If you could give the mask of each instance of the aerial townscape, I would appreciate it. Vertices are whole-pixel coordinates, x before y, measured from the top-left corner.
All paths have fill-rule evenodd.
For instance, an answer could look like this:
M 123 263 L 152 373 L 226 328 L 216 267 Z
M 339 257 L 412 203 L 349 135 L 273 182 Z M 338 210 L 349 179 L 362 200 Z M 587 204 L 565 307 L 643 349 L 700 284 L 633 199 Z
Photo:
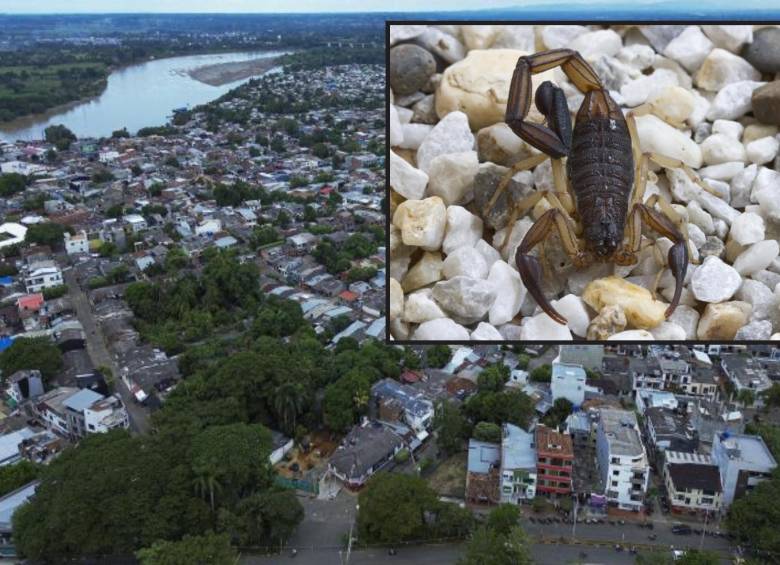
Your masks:
M 0 54 L 10 54 L 0 74 L 0 185 L 0 559 L 29 563 L 139 563 L 143 565 L 410 563 L 484 565 L 583 563 L 776 563 L 780 554 L 780 345 L 473 344 L 401 345 L 388 340 L 386 114 L 382 15 L 190 16 L 0 16 Z M 165 107 L 163 121 L 153 122 L 150 108 L 134 108 L 151 121 L 138 128 L 106 120 L 99 135 L 77 117 L 103 107 L 117 76 L 179 57 L 200 57 L 197 68 L 168 67 L 154 79 L 214 87 L 207 101 Z M 218 58 L 245 50 L 264 51 L 259 58 Z

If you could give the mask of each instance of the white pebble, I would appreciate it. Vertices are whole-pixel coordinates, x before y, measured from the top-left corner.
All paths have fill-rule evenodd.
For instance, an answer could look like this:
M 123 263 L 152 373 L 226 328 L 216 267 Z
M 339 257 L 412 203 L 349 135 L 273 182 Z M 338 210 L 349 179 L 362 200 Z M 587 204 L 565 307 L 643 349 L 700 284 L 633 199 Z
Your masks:
M 700 88 L 712 92 L 717 92 L 728 84 L 746 80 L 759 81 L 762 74 L 746 61 L 740 57 L 720 48 L 715 48 L 708 54 L 694 78 L 696 85 Z
M 733 24 L 723 25 L 713 25 L 702 25 L 702 30 L 712 41 L 717 47 L 725 49 L 733 53 L 737 53 L 744 44 L 753 42 L 753 26 L 748 24 L 738 25 Z
M 496 290 L 496 299 L 489 311 L 489 322 L 495 326 L 509 322 L 516 316 L 527 294 L 527 290 L 521 281 L 519 273 L 503 261 L 497 260 L 490 268 L 488 280 Z
M 465 48 L 461 42 L 452 35 L 434 27 L 428 27 L 417 39 L 426 49 L 439 56 L 448 63 L 451 64 L 464 58 L 466 54 Z
M 402 125 L 403 141 L 397 145 L 403 149 L 417 150 L 422 142 L 429 133 L 433 129 L 432 125 L 416 123 L 408 123 Z
M 422 291 L 418 291 L 411 294 L 407 297 L 403 315 L 403 321 L 410 323 L 424 323 L 431 320 L 447 317 L 446 315 L 436 302 L 431 299 L 429 288 Z
M 429 251 L 440 249 L 445 232 L 446 220 L 446 209 L 441 198 L 435 196 L 421 200 L 407 200 L 398 205 L 393 216 L 393 224 L 401 230 L 403 244 L 411 246 L 418 246 Z
M 593 60 L 603 56 L 614 56 L 619 52 L 622 46 L 622 39 L 616 32 L 610 29 L 600 29 L 602 30 L 590 31 L 577 36 L 570 44 L 569 48 L 579 52 L 586 60 Z
M 746 153 L 748 161 L 755 163 L 760 165 L 772 161 L 777 156 L 780 143 L 774 136 L 768 136 L 748 143 L 746 147 Z
M 718 119 L 713 122 L 711 133 L 714 134 L 723 134 L 735 140 L 740 140 L 745 127 L 740 123 L 736 121 L 727 119 Z
M 404 293 L 399 282 L 395 278 L 390 278 L 389 289 L 389 299 L 390 303 L 389 314 L 391 319 L 399 318 L 402 314 L 404 309 Z
M 703 168 L 698 171 L 698 174 L 702 177 L 716 180 L 729 181 L 745 169 L 745 163 L 738 161 L 733 161 L 708 166 Z
M 663 54 L 681 64 L 684 68 L 690 72 L 697 70 L 711 50 L 714 48 L 714 44 L 703 34 L 699 26 L 689 26 L 684 29 L 682 33 L 670 41 L 663 50 Z
M 703 231 L 705 235 L 711 235 L 714 231 L 713 217 L 703 209 L 697 201 L 693 200 L 687 204 L 687 212 L 690 222 L 698 226 Z
M 750 212 L 742 213 L 732 224 L 730 234 L 733 239 L 739 244 L 744 246 L 763 241 L 765 236 L 765 224 L 763 219 L 760 215 Z
M 717 133 L 708 137 L 701 145 L 701 151 L 704 162 L 710 165 L 736 161 L 744 162 L 747 158 L 744 146 L 739 140 L 725 134 Z
M 476 150 L 463 152 L 440 155 L 434 158 L 430 163 L 429 174 L 428 195 L 440 196 L 446 205 L 462 204 L 471 199 L 473 188 L 474 179 L 479 170 L 479 164 Z
M 696 332 L 700 316 L 699 312 L 689 305 L 680 304 L 668 319 L 668 321 L 673 323 L 684 329 L 685 339 L 692 340 L 696 340 Z
M 579 36 L 589 32 L 587 27 L 579 25 L 546 25 L 542 30 L 542 40 L 547 49 L 568 48 L 575 39 Z
M 429 179 L 427 174 L 414 167 L 401 157 L 391 150 L 390 153 L 390 186 L 399 194 L 405 198 L 411 200 L 419 200 L 423 198 L 427 184 Z
M 390 142 L 391 146 L 397 146 L 403 142 L 403 132 L 401 123 L 395 105 L 391 104 L 390 107 Z
M 463 326 L 448 318 L 440 318 L 422 323 L 415 331 L 412 336 L 412 340 L 421 341 L 466 341 L 470 339 L 469 331 Z
M 653 336 L 655 340 L 674 341 L 683 341 L 687 338 L 685 329 L 676 323 L 669 321 L 663 321 L 657 326 L 649 331 Z
M 458 248 L 465 247 L 473 247 L 482 238 L 483 228 L 483 223 L 482 219 L 460 206 L 449 206 L 446 210 L 446 221 L 447 223 L 445 235 L 443 239 L 442 246 L 444 253 L 448 255 Z
M 738 119 L 752 110 L 752 94 L 754 90 L 766 84 L 765 82 L 746 80 L 732 83 L 725 86 L 719 91 L 713 100 L 706 114 L 707 119 L 711 120 L 724 119 Z
M 764 341 L 769 339 L 772 333 L 773 328 L 771 322 L 767 320 L 753 320 L 738 330 L 734 336 L 734 340 L 751 341 Z
M 476 341 L 501 341 L 503 338 L 499 331 L 493 326 L 484 322 L 480 322 L 475 330 L 471 334 L 471 340 Z
M 766 269 L 780 253 L 780 244 L 775 240 L 765 240 L 754 244 L 749 247 L 738 256 L 734 262 L 733 266 L 736 271 L 743 275 L 748 275 L 760 270 Z
M 442 154 L 460 153 L 473 150 L 474 144 L 474 136 L 470 129 L 467 115 L 459 111 L 453 111 L 440 120 L 421 144 L 417 152 L 417 164 L 420 169 L 427 173 L 434 158 Z
M 612 335 L 607 338 L 608 341 L 654 341 L 655 339 L 653 335 L 647 330 L 627 330 Z
M 465 276 L 477 279 L 483 279 L 487 277 L 488 269 L 482 254 L 473 247 L 469 246 L 465 246 L 457 249 L 448 254 L 443 263 L 442 268 L 442 274 L 446 280 L 459 276 Z
M 715 256 L 708 256 L 704 261 L 695 271 L 691 279 L 690 288 L 697 300 L 713 303 L 723 302 L 731 298 L 738 289 L 742 283 L 742 279 L 738 271 Z
M 758 166 L 755 164 L 750 164 L 732 178 L 730 183 L 731 201 L 731 205 L 736 208 L 743 208 L 750 203 L 753 184 L 756 178 L 758 171 Z
M 621 87 L 620 92 L 624 105 L 632 107 L 640 105 L 647 101 L 650 96 L 668 86 L 679 86 L 679 81 L 677 75 L 672 71 L 665 69 L 657 69 L 650 75 L 642 75 Z
M 572 333 L 584 338 L 587 334 L 587 330 L 591 320 L 587 306 L 581 298 L 572 294 L 568 294 L 558 300 L 550 302 L 554 309 L 560 313 L 568 322 L 568 326 Z
M 458 276 L 446 281 L 441 281 L 435 284 L 432 291 L 432 298 L 446 311 L 464 320 L 476 321 L 482 319 L 489 310 L 496 298 L 496 291 L 489 281 L 482 279 L 474 279 L 463 276 Z
M 572 340 L 572 336 L 568 326 L 558 323 L 545 313 L 541 313 L 532 317 L 524 319 L 521 332 L 521 340 L 528 342 L 551 340 L 556 341 L 565 341 Z
M 481 253 L 487 265 L 488 269 L 491 269 L 494 263 L 501 260 L 501 256 L 499 252 L 494 248 L 486 241 L 484 239 L 480 239 L 475 245 L 475 249 Z
M 687 135 L 653 115 L 646 115 L 636 117 L 636 124 L 642 152 L 650 152 L 665 155 L 674 159 L 678 159 L 697 170 L 702 164 L 702 152 L 698 145 Z

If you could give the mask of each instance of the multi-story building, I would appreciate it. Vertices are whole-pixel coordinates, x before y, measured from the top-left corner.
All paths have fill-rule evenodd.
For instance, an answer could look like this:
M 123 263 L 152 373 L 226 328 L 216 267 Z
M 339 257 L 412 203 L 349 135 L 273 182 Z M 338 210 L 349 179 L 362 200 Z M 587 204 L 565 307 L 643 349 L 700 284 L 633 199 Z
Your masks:
M 650 389 L 654 390 L 669 391 L 715 399 L 718 391 L 718 385 L 713 367 L 699 360 L 685 347 L 669 348 L 662 346 L 649 346 L 646 358 L 633 363 L 631 374 L 633 381 L 633 390 L 637 392 Z
M 732 384 L 735 392 L 735 398 L 738 398 L 741 392 L 746 391 L 752 392 L 754 396 L 756 405 L 760 406 L 764 402 L 759 394 L 769 389 L 772 385 L 772 381 L 769 375 L 766 364 L 757 359 L 741 355 L 724 355 L 721 360 L 721 366 L 724 372 Z M 772 362 L 773 366 L 777 363 Z
M 64 238 L 65 248 L 68 255 L 89 253 L 89 240 L 86 231 L 83 230 L 76 235 L 72 235 L 68 232 L 64 232 Z
M 593 371 L 602 371 L 604 356 L 604 346 L 600 345 L 589 345 L 574 344 L 570 345 L 560 345 L 558 358 L 562 363 L 578 365 Z
M 433 402 L 412 387 L 400 383 L 390 378 L 386 378 L 374 384 L 371 389 L 372 415 L 378 419 L 391 422 L 396 421 L 402 422 L 409 426 L 421 440 L 428 435 L 427 431 L 432 425 L 434 414 Z
M 586 373 L 583 367 L 578 365 L 562 363 L 557 359 L 552 363 L 551 386 L 552 400 L 554 401 L 559 398 L 564 398 L 570 401 L 576 407 L 581 406 L 585 398 L 586 380 Z
M 466 498 L 468 502 L 476 504 L 497 504 L 500 499 L 499 492 L 501 453 L 501 445 L 471 439 L 469 442 L 466 483 Z
M 712 460 L 719 468 L 723 493 L 723 505 L 727 508 L 735 500 L 752 490 L 756 485 L 770 477 L 773 470 L 777 467 L 777 463 L 761 437 L 741 434 L 732 434 L 728 432 L 721 432 L 714 437 L 712 451 Z
M 723 494 L 718 466 L 714 464 L 710 456 L 694 453 L 671 451 L 666 451 L 663 472 L 664 479 L 672 512 L 694 512 L 717 513 L 722 508 Z
M 28 293 L 36 293 L 46 288 L 58 286 L 63 284 L 62 274 L 60 269 L 53 260 L 40 260 L 31 263 L 24 279 L 26 289 Z
M 572 441 L 570 436 L 551 429 L 539 424 L 536 429 L 536 440 L 537 462 L 536 468 L 537 478 L 536 492 L 547 496 L 554 495 L 564 495 L 572 493 L 572 482 L 574 454 Z
M 91 433 L 104 433 L 112 429 L 129 427 L 129 419 L 126 409 L 118 396 L 114 395 L 106 397 L 89 389 L 78 389 L 74 387 L 59 387 L 42 395 L 32 402 L 32 413 L 39 418 L 47 428 L 66 438 L 77 440 Z
M 535 434 L 524 430 L 511 424 L 504 424 L 501 454 L 501 474 L 500 499 L 502 503 L 519 503 L 525 500 L 533 499 L 536 491 L 537 463 L 536 449 L 534 444 Z
M 649 482 L 649 467 L 648 458 L 641 437 L 635 413 L 625 410 L 601 408 L 596 443 L 598 464 L 608 504 L 623 509 L 639 511 L 643 508 L 645 496 Z

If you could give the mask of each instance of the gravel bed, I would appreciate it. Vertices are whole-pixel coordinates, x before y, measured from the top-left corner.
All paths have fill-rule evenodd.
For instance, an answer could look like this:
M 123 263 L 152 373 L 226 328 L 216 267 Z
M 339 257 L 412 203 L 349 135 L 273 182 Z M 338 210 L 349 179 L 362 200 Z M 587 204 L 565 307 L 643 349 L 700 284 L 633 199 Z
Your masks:
M 395 25 L 390 29 L 390 266 L 390 332 L 395 340 L 716 340 L 767 340 L 780 338 L 780 134 L 780 27 L 757 25 L 549 25 Z M 687 230 L 691 257 L 679 306 L 669 319 L 664 316 L 676 283 L 664 261 L 672 242 L 649 229 L 643 231 L 644 248 L 636 265 L 623 267 L 606 262 L 575 269 L 556 234 L 534 250 L 543 263 L 542 291 L 569 323 L 563 326 L 541 311 L 523 284 L 514 262 L 515 250 L 533 224 L 551 205 L 544 199 L 510 226 L 511 202 L 554 186 L 549 158 L 530 170 L 517 172 L 489 211 L 487 204 L 510 166 L 539 152 L 515 135 L 503 121 L 511 75 L 520 56 L 561 46 L 577 50 L 590 63 L 623 111 L 638 109 L 637 127 L 642 150 L 677 158 L 694 170 L 708 187 L 705 191 L 681 170 L 650 166 L 645 199 L 657 194 L 671 204 L 682 227 Z M 533 76 L 534 88 L 547 79 L 563 88 L 573 118 L 584 97 L 558 67 Z M 532 105 L 529 120 L 542 123 L 543 116 Z

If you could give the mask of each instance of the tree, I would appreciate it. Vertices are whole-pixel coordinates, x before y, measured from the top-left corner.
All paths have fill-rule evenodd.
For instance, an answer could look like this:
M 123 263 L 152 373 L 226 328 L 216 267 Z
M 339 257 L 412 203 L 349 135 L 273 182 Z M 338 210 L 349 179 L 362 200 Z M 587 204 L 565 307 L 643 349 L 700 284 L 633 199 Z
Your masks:
M 737 397 L 737 401 L 741 403 L 744 407 L 749 407 L 753 405 L 756 399 L 754 391 L 747 389 L 743 389 L 738 392 Z
M 20 369 L 38 369 L 45 380 L 49 380 L 58 374 L 62 366 L 62 353 L 46 336 L 38 338 L 21 338 L 15 339 L 11 346 L 0 354 L 0 369 L 5 379 Z
M 553 406 L 545 415 L 543 419 L 544 424 L 551 428 L 557 428 L 563 424 L 566 419 L 573 411 L 573 405 L 567 398 L 559 398 L 554 401 Z
M 12 196 L 25 190 L 27 183 L 27 177 L 17 173 L 6 173 L 4 174 L 0 174 L 0 197 L 6 198 Z
M 480 422 L 474 427 L 473 436 L 476 440 L 492 443 L 501 443 L 502 435 L 502 428 L 496 424 L 488 422 Z
M 435 507 L 437 502 L 437 496 L 425 480 L 415 476 L 402 474 L 391 474 L 380 472 L 370 479 L 364 490 L 360 494 L 358 499 L 360 508 L 357 519 L 359 537 L 363 542 L 396 543 L 420 536 L 425 530 L 425 512 Z
M 368 372 L 360 369 L 353 369 L 334 383 L 326 386 L 323 404 L 323 415 L 325 424 L 333 431 L 341 432 L 345 431 L 353 425 L 359 416 L 366 411 L 372 380 Z
M 528 367 L 530 362 L 530 357 L 526 354 L 519 354 L 518 357 L 518 365 L 517 367 L 521 370 L 527 370 Z
M 250 241 L 251 246 L 256 249 L 268 244 L 280 241 L 281 237 L 275 228 L 270 225 L 256 226 L 253 230 Z
M 276 224 L 283 229 L 285 229 L 290 226 L 291 219 L 289 215 L 285 210 L 281 210 L 277 216 L 276 220 Z
M 304 208 L 303 218 L 305 222 L 317 222 L 317 214 L 315 209 L 310 205 L 306 205 Z
M 765 400 L 765 404 L 768 406 L 780 406 L 780 383 L 773 383 L 771 387 L 767 390 L 763 392 Z
M 529 377 L 531 381 L 547 383 L 551 382 L 552 368 L 550 364 L 544 364 L 532 370 Z
M 304 410 L 306 403 L 306 392 L 301 383 L 293 381 L 286 381 L 277 386 L 273 392 L 273 406 L 279 423 L 282 430 L 289 434 L 293 434 L 297 423 L 297 418 Z
M 450 347 L 444 344 L 442 344 L 429 347 L 426 351 L 426 358 L 428 366 L 434 368 L 442 368 L 447 365 L 452 355 Z
M 139 550 L 136 555 L 142 565 L 234 565 L 238 559 L 238 552 L 231 546 L 229 535 L 209 533 L 199 536 L 185 536 L 179 541 L 158 540 L 149 547 Z
M 233 512 L 226 510 L 221 511 L 218 522 L 222 529 L 230 533 L 234 542 L 243 545 L 280 547 L 288 540 L 304 517 L 304 511 L 302 506 L 294 492 L 290 490 L 276 489 L 254 494 L 240 501 Z
M 37 478 L 40 474 L 42 470 L 41 466 L 26 460 L 22 460 L 17 463 L 0 467 L 0 496 L 3 496 L 29 483 Z
M 437 444 L 440 450 L 447 455 L 451 455 L 460 451 L 463 449 L 465 440 L 468 436 L 468 422 L 461 412 L 459 408 L 449 401 L 444 401 L 436 407 L 434 419 L 434 427 L 437 432 Z
M 529 565 L 533 563 L 529 552 L 527 536 L 519 526 L 515 526 L 508 534 L 503 534 L 487 526 L 482 526 L 474 531 L 466 547 L 466 554 L 458 561 L 458 565 Z
M 253 332 L 255 336 L 264 335 L 278 337 L 285 337 L 290 335 L 306 323 L 304 319 L 300 304 L 292 300 L 280 298 L 274 295 L 269 295 L 261 306 L 253 324 Z
M 503 503 L 493 509 L 488 516 L 486 526 L 496 532 L 503 535 L 509 535 L 514 527 L 518 525 L 520 514 L 519 508 L 514 504 Z
M 753 491 L 736 500 L 730 507 L 726 520 L 727 529 L 739 539 L 742 544 L 751 547 L 755 550 L 768 552 L 775 555 L 780 554 L 780 530 L 776 527 L 780 522 L 780 478 L 776 475 L 768 480 L 760 482 Z
M 497 363 L 486 367 L 478 376 L 477 381 L 478 387 L 480 391 L 499 392 L 503 389 L 505 384 L 509 377 L 510 372 L 508 367 L 502 363 Z
M 54 248 L 63 246 L 63 235 L 65 230 L 62 225 L 51 222 L 32 224 L 28 229 L 25 236 L 25 242 L 31 244 L 45 245 Z
M 47 127 L 44 131 L 44 134 L 46 142 L 54 144 L 58 151 L 63 151 L 68 150 L 72 142 L 77 139 L 74 133 L 62 124 L 58 124 Z

